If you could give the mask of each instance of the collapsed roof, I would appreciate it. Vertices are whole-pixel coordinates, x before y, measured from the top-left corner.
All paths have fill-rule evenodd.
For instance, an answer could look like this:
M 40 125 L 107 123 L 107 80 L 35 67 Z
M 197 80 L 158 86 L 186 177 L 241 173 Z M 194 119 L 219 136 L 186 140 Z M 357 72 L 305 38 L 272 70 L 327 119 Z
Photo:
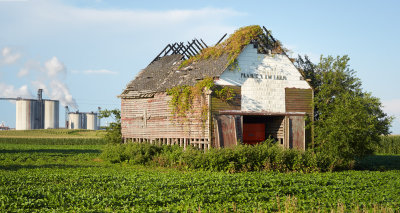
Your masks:
M 219 42 L 213 47 L 200 48 L 199 54 L 195 54 L 195 49 L 196 39 L 184 46 L 182 42 L 166 46 L 156 58 L 144 69 L 137 75 L 135 79 L 128 83 L 127 87 L 119 97 L 122 98 L 144 98 L 153 97 L 156 92 L 163 92 L 170 88 L 180 85 L 186 85 L 193 86 L 198 81 L 208 77 L 218 77 L 234 62 L 245 46 L 251 43 L 257 48 L 259 53 L 265 54 L 270 52 L 277 53 L 285 53 L 281 46 L 280 42 L 274 39 L 268 30 L 257 25 L 239 28 L 235 33 L 221 43 Z M 207 45 L 201 40 L 206 47 Z

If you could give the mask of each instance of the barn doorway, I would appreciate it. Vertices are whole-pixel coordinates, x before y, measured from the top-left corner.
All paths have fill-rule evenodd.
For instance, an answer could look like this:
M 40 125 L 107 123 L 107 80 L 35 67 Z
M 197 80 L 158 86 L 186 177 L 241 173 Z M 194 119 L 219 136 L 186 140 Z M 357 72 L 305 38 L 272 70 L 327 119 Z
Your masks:
M 245 115 L 243 118 L 243 144 L 257 144 L 262 142 L 269 138 L 271 138 L 276 142 L 283 145 L 284 141 L 284 122 L 285 116 L 266 116 Z
M 237 145 L 239 140 L 245 144 L 257 144 L 262 142 L 269 138 L 273 139 L 280 145 L 286 148 L 293 148 L 303 150 L 305 150 L 307 134 L 305 130 L 305 113 L 299 113 L 295 112 L 291 113 L 279 113 L 257 112 L 253 112 L 233 110 L 229 110 L 225 111 L 220 111 L 219 115 L 215 117 L 214 124 L 215 125 L 214 130 L 215 147 L 231 147 Z

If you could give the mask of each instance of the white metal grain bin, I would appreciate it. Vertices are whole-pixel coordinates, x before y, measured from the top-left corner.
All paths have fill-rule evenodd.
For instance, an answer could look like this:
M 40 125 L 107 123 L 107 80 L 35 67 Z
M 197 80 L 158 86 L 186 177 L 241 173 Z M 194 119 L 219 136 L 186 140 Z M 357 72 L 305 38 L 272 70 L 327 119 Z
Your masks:
M 81 117 L 81 129 L 87 129 L 87 118 L 86 113 L 80 113 Z
M 69 129 L 81 129 L 81 113 L 76 113 L 72 112 L 68 114 L 69 118 Z
M 44 129 L 55 129 L 59 128 L 59 101 L 53 100 L 45 100 L 44 103 Z
M 35 109 L 36 101 L 23 99 L 24 100 L 17 100 L 16 103 L 16 130 L 29 130 L 34 128 L 35 116 Z
M 98 130 L 97 121 L 97 113 L 86 113 L 87 129 L 92 130 Z

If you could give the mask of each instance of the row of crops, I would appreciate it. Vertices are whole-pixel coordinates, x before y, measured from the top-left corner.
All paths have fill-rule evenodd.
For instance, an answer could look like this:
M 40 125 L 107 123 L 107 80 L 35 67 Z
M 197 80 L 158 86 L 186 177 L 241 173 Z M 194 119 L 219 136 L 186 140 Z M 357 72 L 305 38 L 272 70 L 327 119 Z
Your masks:
M 88 145 L 93 144 L 105 144 L 106 142 L 103 138 L 105 131 L 82 130 L 60 129 L 43 129 L 39 130 L 18 130 L 0 131 L 0 143 L 28 144 L 68 145 L 75 145 L 84 144 Z M 373 147 L 374 151 L 378 154 L 400 154 L 400 135 L 391 135 L 387 136 L 382 136 L 381 142 Z
M 38 210 L 43 211 L 50 210 L 79 212 L 84 211 L 120 211 L 157 212 L 161 211 L 172 212 L 180 211 L 229 212 L 237 210 L 245 212 L 290 210 L 303 211 L 322 211 L 337 210 L 339 206 L 345 209 L 400 209 L 400 171 L 383 172 L 363 172 L 357 171 L 334 173 L 317 173 L 311 174 L 289 173 L 268 173 L 262 172 L 233 174 L 210 172 L 182 172 L 174 170 L 151 170 L 132 167 L 116 167 L 92 166 L 88 167 L 70 166 L 65 167 L 35 168 L 26 168 L 15 171 L 0 170 L 0 211 L 33 211 Z
M 0 137 L 0 143 L 7 144 L 22 144 L 43 145 L 102 145 L 106 144 L 106 141 L 102 138 L 4 138 Z
M 0 131 L 0 138 L 12 138 L 16 137 L 21 138 L 34 138 L 32 137 L 39 138 L 100 138 L 104 136 L 105 132 L 106 131 L 99 130 L 95 131 L 95 130 L 73 129 L 39 129 L 35 130 L 16 130 Z
M 101 152 L 101 150 L 104 145 L 43 145 L 21 144 L 8 144 L 0 143 L 0 168 L 6 170 L 11 171 L 18 170 L 22 168 L 35 168 L 60 167 L 75 165 L 76 166 L 91 165 L 96 162 L 92 161 L 96 159 Z
M 352 171 L 302 174 L 298 173 L 258 172 L 247 172 L 232 174 L 222 172 L 188 171 L 166 168 L 132 166 L 124 162 L 117 164 L 109 164 L 98 158 L 104 145 L 57 145 L 0 143 L 0 212 L 21 211 L 30 212 L 63 211 L 81 212 L 96 211 L 173 212 L 179 211 L 224 212 L 239 211 L 243 212 L 272 211 L 339 211 L 370 210 L 390 212 L 400 208 L 400 170 L 391 170 L 383 172 L 373 171 Z

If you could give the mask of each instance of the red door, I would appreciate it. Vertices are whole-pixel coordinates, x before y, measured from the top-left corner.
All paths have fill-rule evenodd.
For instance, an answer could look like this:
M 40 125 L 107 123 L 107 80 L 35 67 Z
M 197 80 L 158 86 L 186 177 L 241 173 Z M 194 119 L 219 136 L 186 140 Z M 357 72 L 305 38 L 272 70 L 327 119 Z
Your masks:
M 244 123 L 243 126 L 243 142 L 246 144 L 256 144 L 266 140 L 266 127 L 265 123 Z

